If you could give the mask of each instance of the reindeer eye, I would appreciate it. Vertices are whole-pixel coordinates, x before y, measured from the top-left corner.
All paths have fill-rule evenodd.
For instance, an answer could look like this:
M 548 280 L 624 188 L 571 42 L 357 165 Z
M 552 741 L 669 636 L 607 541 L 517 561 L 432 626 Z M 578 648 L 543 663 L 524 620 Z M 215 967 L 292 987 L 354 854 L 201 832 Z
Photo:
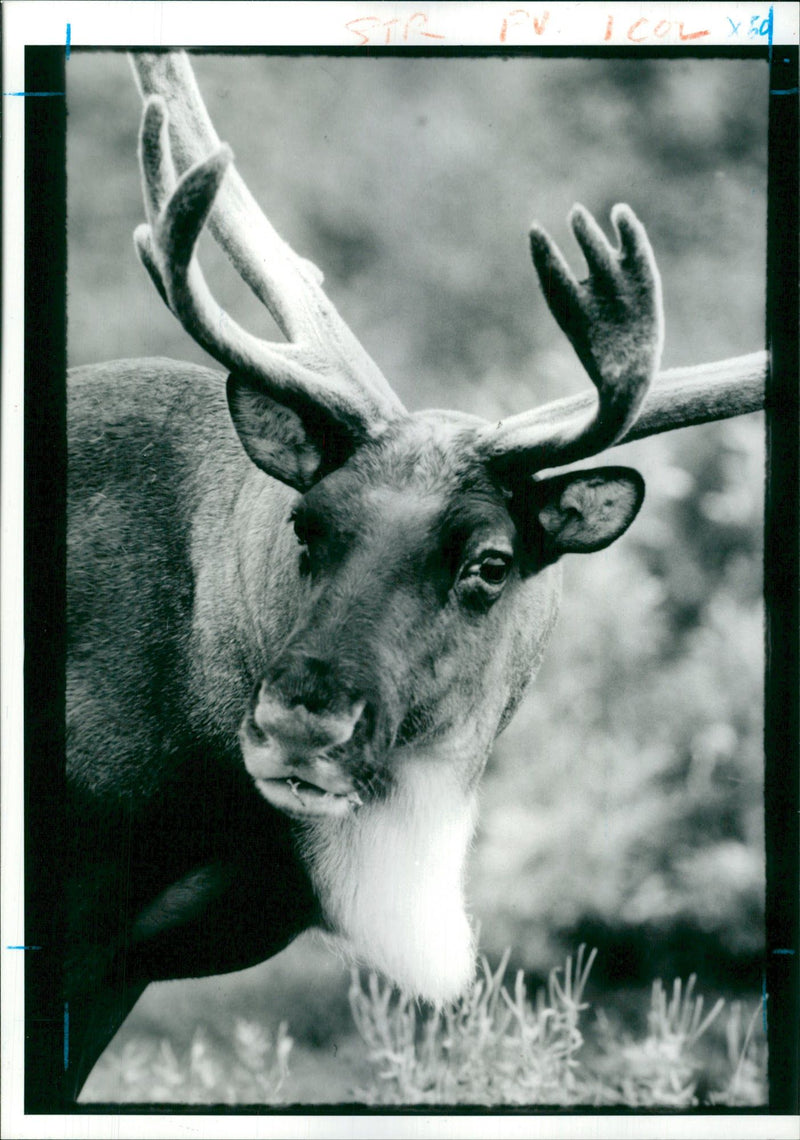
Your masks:
M 485 557 L 479 566 L 479 575 L 482 581 L 490 585 L 496 586 L 502 583 L 507 576 L 510 566 L 509 560 L 503 556 L 497 556 L 494 555 Z
M 478 558 L 465 564 L 462 569 L 459 578 L 459 584 L 464 587 L 471 593 L 477 592 L 488 601 L 493 601 L 499 594 L 508 576 L 512 563 L 511 553 L 493 550 L 484 553 Z

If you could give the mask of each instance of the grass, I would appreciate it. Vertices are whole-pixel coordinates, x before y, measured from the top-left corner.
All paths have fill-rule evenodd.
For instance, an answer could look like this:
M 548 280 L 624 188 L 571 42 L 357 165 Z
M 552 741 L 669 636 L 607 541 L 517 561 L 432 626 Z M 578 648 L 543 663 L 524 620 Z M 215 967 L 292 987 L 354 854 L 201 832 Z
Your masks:
M 754 1106 L 766 1104 L 766 1047 L 758 1003 L 715 1001 L 708 1010 L 692 975 L 685 984 L 678 978 L 669 989 L 657 980 L 651 988 L 646 1019 L 630 1007 L 630 991 L 612 997 L 608 1012 L 586 1001 L 587 984 L 596 953 L 581 946 L 535 995 L 529 995 L 522 970 L 510 982 L 505 979 L 511 952 L 507 951 L 494 971 L 483 957 L 475 985 L 464 1000 L 436 1011 L 403 997 L 374 974 L 351 973 L 349 1000 L 353 1023 L 324 1041 L 292 1040 L 286 1020 L 270 1032 L 261 1021 L 234 1015 L 226 1028 L 195 1027 L 178 1047 L 160 1033 L 133 1032 L 111 1045 L 92 1074 L 85 1099 L 112 1103 L 265 1104 L 275 1105 L 358 1102 L 369 1105 L 582 1106 L 624 1106 L 647 1109 L 687 1110 L 697 1106 Z
M 529 1000 L 520 970 L 510 991 L 504 981 L 509 955 L 507 951 L 495 973 L 483 958 L 480 977 L 471 994 L 456 1006 L 425 1014 L 414 1002 L 399 997 L 373 974 L 364 981 L 354 972 L 349 996 L 355 1021 L 375 1071 L 372 1085 L 360 1091 L 360 1098 L 371 1104 L 433 1104 L 598 1106 L 619 1105 L 641 1108 L 688 1109 L 702 1103 L 720 1105 L 758 1105 L 766 1102 L 765 1048 L 755 1035 L 759 1006 L 748 1018 L 741 1003 L 733 1002 L 724 1021 L 724 1064 L 705 1039 L 726 1006 L 720 998 L 704 1016 L 704 998 L 695 994 L 695 978 L 674 982 L 670 995 L 659 980 L 652 987 L 646 1033 L 638 1039 L 615 1028 L 602 1010 L 596 1013 L 590 1042 L 586 1043 L 584 1026 L 590 1007 L 583 995 L 596 952 L 586 955 L 582 945 L 575 958 L 550 973 L 548 985 Z M 716 1069 L 717 1087 L 711 1089 L 709 1071 Z
M 282 1092 L 288 1073 L 288 1058 L 294 1044 L 285 1022 L 280 1023 L 274 1039 L 259 1022 L 237 1018 L 231 1042 L 215 1043 L 203 1027 L 197 1028 L 187 1049 L 178 1051 L 168 1040 L 139 1036 L 125 1042 L 118 1051 L 108 1050 L 91 1079 L 94 1085 L 93 1099 L 112 1103 L 217 1104 L 283 1104 Z

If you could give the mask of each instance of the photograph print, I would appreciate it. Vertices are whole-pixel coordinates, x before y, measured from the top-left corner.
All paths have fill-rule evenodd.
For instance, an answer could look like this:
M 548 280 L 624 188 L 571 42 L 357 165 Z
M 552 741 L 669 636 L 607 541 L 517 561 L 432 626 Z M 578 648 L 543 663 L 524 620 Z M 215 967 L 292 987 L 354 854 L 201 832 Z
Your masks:
M 67 285 L 66 823 L 64 829 L 66 1097 L 78 1105 L 310 1109 L 319 1106 L 723 1110 L 767 1105 L 766 1040 L 760 999 L 764 958 L 763 516 L 768 67 L 764 58 L 132 52 L 73 50 L 66 69 Z

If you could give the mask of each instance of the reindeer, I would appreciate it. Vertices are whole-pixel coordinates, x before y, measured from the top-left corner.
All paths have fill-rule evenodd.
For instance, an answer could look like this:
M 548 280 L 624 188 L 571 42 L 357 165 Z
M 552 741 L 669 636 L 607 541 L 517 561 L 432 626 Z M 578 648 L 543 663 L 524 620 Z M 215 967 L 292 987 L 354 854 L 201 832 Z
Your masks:
M 463 866 L 476 819 L 476 790 L 489 753 L 539 667 L 557 617 L 562 554 L 600 551 L 627 530 L 643 502 L 644 480 L 627 466 L 559 471 L 627 440 L 762 408 L 766 362 L 764 353 L 659 375 L 663 325 L 660 279 L 644 228 L 627 205 L 612 210 L 616 248 L 582 206 L 569 217 L 590 272 L 579 282 L 544 229 L 531 229 L 531 254 L 549 305 L 597 390 L 494 422 L 451 411 L 408 411 L 328 300 L 318 270 L 287 247 L 258 208 L 213 129 L 185 54 L 133 55 L 144 107 L 139 150 L 147 222 L 135 231 L 136 248 L 166 306 L 227 373 L 163 359 L 121 361 L 74 370 L 69 379 L 68 783 L 71 830 L 67 988 L 70 1016 L 70 1086 L 74 1095 L 144 988 L 152 981 L 233 971 L 267 959 L 308 927 L 319 927 L 408 992 L 440 1004 L 458 997 L 473 976 L 473 936 L 464 901 Z M 274 317 L 286 343 L 268 343 L 247 333 L 217 305 L 197 262 L 194 246 L 206 224 L 238 272 Z

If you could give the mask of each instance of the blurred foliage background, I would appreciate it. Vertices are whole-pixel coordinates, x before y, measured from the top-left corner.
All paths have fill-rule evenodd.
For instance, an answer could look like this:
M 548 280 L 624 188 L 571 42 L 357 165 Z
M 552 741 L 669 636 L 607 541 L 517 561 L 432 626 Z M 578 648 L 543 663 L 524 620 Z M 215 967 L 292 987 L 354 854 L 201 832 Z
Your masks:
M 576 267 L 580 262 L 565 222 L 570 205 L 581 200 L 605 223 L 614 201 L 629 201 L 647 226 L 664 282 L 667 329 L 665 368 L 758 350 L 764 342 L 767 71 L 761 61 L 681 60 L 200 55 L 194 68 L 220 137 L 230 143 L 243 176 L 282 236 L 324 270 L 328 292 L 409 407 L 450 406 L 493 419 L 586 387 L 587 381 L 538 292 L 527 248 L 527 226 L 534 217 L 548 228 Z M 763 661 L 761 558 L 764 426 L 759 415 L 666 435 L 616 450 L 611 460 L 638 466 L 648 483 L 645 506 L 630 533 L 605 552 L 566 560 L 563 616 L 539 678 L 497 748 L 484 783 L 480 828 L 469 867 L 469 897 L 490 959 L 512 946 L 512 962 L 539 978 L 580 939 L 600 948 L 593 984 L 611 990 L 696 970 L 702 982 L 727 989 L 760 987 L 763 922 L 762 679 Z M 68 67 L 69 363 L 150 354 L 205 361 L 164 307 L 136 259 L 130 234 L 143 217 L 135 155 L 140 103 L 123 54 L 72 52 Z M 328 1067 L 298 1099 L 327 1100 L 360 1063 L 347 1040 L 346 972 L 306 937 L 271 962 L 240 975 L 151 987 L 119 1036 L 151 1031 L 187 1045 L 198 1016 L 222 1032 L 237 1014 L 290 1022 L 301 1079 L 314 1049 L 327 1049 Z M 271 336 L 270 319 L 205 238 L 202 260 L 222 304 L 253 332 Z

